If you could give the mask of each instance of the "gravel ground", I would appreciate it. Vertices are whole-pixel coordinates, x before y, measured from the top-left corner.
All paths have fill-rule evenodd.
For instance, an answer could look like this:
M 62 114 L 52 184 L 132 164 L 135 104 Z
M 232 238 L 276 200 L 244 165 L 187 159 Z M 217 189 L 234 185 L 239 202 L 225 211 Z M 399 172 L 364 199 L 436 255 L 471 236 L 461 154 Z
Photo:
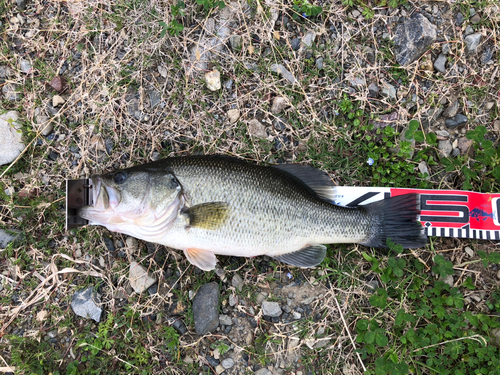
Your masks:
M 422 147 L 415 144 L 408 162 L 429 188 L 462 189 L 465 178 L 460 169 L 446 170 L 440 159 L 461 160 L 474 155 L 473 140 L 466 138 L 466 132 L 485 125 L 487 138 L 498 148 L 500 127 L 499 40 L 498 27 L 500 8 L 497 2 L 476 5 L 468 2 L 409 2 L 395 8 L 351 6 L 339 1 L 317 1 L 324 11 L 318 16 L 303 17 L 289 2 L 229 2 L 224 9 L 204 10 L 202 6 L 187 1 L 182 15 L 174 15 L 173 4 L 161 1 L 97 2 L 90 0 L 67 2 L 20 0 L 15 3 L 0 3 L 1 56 L 0 177 L 0 232 L 0 325 L 0 367 L 5 373 L 29 362 L 20 353 L 38 352 L 45 361 L 34 373 L 97 373 L 100 359 L 109 361 L 108 373 L 159 373 L 276 374 L 363 373 L 363 361 L 355 351 L 356 320 L 367 315 L 368 299 L 382 283 L 361 254 L 366 248 L 348 245 L 329 249 L 330 261 L 311 271 L 286 266 L 266 257 L 247 259 L 223 257 L 216 272 L 205 273 L 190 265 L 178 252 L 94 227 L 64 231 L 64 181 L 171 156 L 220 153 L 261 163 L 306 162 L 329 172 L 338 185 L 369 185 L 375 183 L 365 162 L 357 164 L 343 160 L 357 158 L 356 136 L 370 134 L 374 129 L 350 131 L 342 121 L 343 101 L 353 102 L 375 128 L 405 130 L 410 119 L 417 119 L 424 134 L 435 134 L 434 159 L 411 161 Z M 498 251 L 494 243 L 436 238 L 433 249 L 420 249 L 415 257 L 429 263 L 432 251 L 444 252 L 455 265 L 479 259 L 477 250 Z M 486 268 L 471 268 L 478 289 L 463 294 L 469 309 L 484 312 L 491 292 L 500 284 L 500 271 L 495 263 Z M 166 27 L 175 19 L 185 28 L 173 36 Z M 446 283 L 458 285 L 464 274 L 458 271 Z

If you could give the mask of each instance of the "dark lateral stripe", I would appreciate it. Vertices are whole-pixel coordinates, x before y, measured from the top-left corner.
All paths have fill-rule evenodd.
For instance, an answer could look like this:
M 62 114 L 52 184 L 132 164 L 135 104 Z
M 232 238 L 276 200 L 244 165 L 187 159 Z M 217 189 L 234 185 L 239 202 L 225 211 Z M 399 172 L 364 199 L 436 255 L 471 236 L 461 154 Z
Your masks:
M 472 234 L 471 238 L 476 239 L 477 238 L 476 235 L 476 230 L 472 230 Z
M 436 228 L 432 228 L 432 236 L 436 236 L 437 235 L 436 231 L 437 233 Z
M 500 231 L 495 231 L 495 240 L 500 240 Z
M 443 237 L 445 237 L 445 228 L 441 228 L 440 232 L 440 236 Z
M 486 231 L 486 239 L 488 240 L 492 239 L 490 237 L 490 231 Z

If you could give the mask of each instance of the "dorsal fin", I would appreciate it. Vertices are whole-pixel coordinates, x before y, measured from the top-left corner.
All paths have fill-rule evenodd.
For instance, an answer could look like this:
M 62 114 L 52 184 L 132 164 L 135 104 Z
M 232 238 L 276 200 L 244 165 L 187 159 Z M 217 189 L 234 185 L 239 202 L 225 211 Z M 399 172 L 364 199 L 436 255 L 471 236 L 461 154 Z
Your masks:
M 335 185 L 327 173 L 317 169 L 308 165 L 296 164 L 282 164 L 273 166 L 275 168 L 286 172 L 296 177 L 311 189 L 322 199 L 329 201 L 333 200 L 332 196 Z

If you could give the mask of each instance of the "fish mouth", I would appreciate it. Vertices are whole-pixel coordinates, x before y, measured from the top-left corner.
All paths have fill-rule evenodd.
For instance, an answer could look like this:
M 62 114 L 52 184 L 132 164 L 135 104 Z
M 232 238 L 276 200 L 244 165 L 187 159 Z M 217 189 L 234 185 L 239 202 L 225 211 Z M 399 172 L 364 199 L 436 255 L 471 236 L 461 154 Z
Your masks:
M 78 215 L 83 218 L 90 220 L 93 220 L 95 215 L 102 212 L 108 211 L 109 209 L 113 210 L 117 207 L 120 202 L 121 198 L 120 194 L 118 190 L 112 187 L 107 186 L 99 176 L 95 176 L 91 178 L 93 189 L 93 204 L 88 206 L 83 207 L 78 210 Z

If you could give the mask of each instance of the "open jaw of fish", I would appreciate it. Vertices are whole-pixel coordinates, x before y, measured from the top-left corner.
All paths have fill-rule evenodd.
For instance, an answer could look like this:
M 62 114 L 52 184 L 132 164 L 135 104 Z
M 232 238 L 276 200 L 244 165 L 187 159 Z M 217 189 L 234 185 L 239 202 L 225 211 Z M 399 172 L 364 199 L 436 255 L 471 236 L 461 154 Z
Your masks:
M 325 243 L 356 243 L 376 247 L 385 247 L 388 237 L 407 248 L 425 246 L 426 238 L 423 228 L 416 219 L 419 213 L 418 195 L 410 194 L 352 208 L 336 206 L 332 203 L 333 183 L 327 174 L 309 166 L 296 164 L 265 167 L 244 162 L 238 159 L 218 156 L 194 156 L 166 159 L 91 178 L 94 188 L 94 206 L 84 206 L 77 214 L 95 225 L 103 225 L 110 230 L 182 250 L 190 262 L 204 270 L 212 270 L 217 262 L 215 254 L 248 257 L 267 255 L 289 264 L 301 267 L 313 267 L 322 261 L 326 253 Z

